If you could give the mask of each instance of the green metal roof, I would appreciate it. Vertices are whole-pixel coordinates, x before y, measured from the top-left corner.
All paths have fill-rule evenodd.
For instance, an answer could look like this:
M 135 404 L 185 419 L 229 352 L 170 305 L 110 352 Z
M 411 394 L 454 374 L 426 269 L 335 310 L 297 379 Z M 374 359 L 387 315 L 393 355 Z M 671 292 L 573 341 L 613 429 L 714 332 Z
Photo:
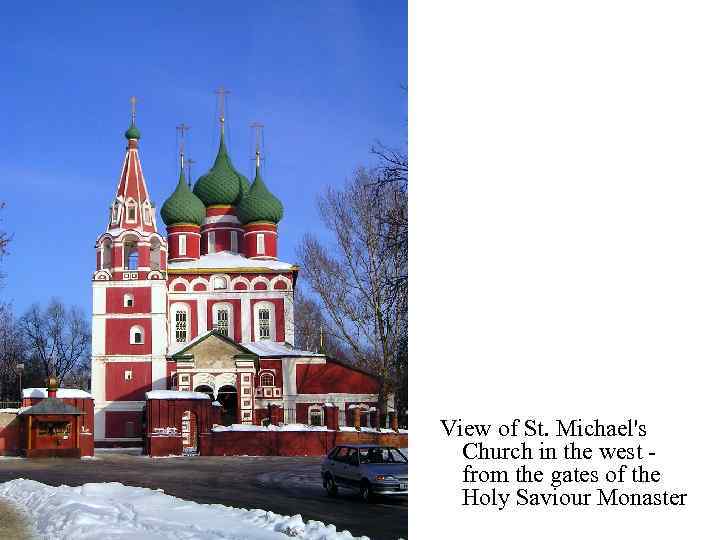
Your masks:
M 181 170 L 177 186 L 172 195 L 166 200 L 161 209 L 161 216 L 166 226 L 182 223 L 192 223 L 198 225 L 202 225 L 205 215 L 205 207 L 202 202 L 189 188 L 184 176 L 184 172 Z
M 213 166 L 209 172 L 199 178 L 194 187 L 193 192 L 206 206 L 223 204 L 231 205 L 242 199 L 244 191 L 249 184 L 248 180 L 234 169 L 226 147 L 223 134 L 221 134 L 219 149 Z
M 127 140 L 134 139 L 140 139 L 141 135 L 139 129 L 135 126 L 134 121 L 125 133 L 125 136 Z
M 256 175 L 248 194 L 236 205 L 236 213 L 241 223 L 244 224 L 260 221 L 268 221 L 273 223 L 277 223 L 283 218 L 283 206 L 279 199 L 270 192 L 262 179 L 259 167 L 256 167 Z

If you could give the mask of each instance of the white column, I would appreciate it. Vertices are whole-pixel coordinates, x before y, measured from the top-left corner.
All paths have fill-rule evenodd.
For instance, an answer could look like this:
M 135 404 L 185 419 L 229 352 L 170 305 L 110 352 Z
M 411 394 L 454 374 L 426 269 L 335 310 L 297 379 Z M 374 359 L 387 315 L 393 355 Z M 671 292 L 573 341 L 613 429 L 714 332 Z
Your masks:
M 292 292 L 285 293 L 284 302 L 284 313 L 285 335 L 285 341 L 294 346 L 294 315 L 293 296 Z
M 250 297 L 245 293 L 241 298 L 241 320 L 242 342 L 251 342 L 251 320 L 252 316 L 251 311 Z

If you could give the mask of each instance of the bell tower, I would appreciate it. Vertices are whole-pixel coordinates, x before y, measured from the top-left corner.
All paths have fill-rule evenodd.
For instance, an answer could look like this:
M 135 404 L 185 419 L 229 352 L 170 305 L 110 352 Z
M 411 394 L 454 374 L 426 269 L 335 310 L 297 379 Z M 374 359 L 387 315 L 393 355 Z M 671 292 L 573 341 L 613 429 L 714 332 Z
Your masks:
M 95 444 L 137 443 L 141 438 L 142 414 L 146 391 L 166 388 L 167 312 L 166 280 L 167 244 L 156 228 L 155 206 L 150 199 L 138 153 L 140 132 L 136 125 L 136 97 L 131 97 L 131 123 L 125 134 L 127 142 L 121 173 L 114 198 L 110 204 L 107 228 L 96 240 L 96 267 L 93 277 L 92 364 L 92 394 L 95 401 Z

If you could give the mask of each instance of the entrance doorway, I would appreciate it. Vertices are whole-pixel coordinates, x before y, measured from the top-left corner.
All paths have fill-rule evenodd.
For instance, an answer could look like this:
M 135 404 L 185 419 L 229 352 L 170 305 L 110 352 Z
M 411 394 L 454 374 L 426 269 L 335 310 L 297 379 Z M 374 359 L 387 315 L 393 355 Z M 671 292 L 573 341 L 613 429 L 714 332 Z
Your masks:
M 220 403 L 222 407 L 221 416 L 221 424 L 225 426 L 238 423 L 238 398 L 236 388 L 230 385 L 226 385 L 219 388 L 217 399 Z

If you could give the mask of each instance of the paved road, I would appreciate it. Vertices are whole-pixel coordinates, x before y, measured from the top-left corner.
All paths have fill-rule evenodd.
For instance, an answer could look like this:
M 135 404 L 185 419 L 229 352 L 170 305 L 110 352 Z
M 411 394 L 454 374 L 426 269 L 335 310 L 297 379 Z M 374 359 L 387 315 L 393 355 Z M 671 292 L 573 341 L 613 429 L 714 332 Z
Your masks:
M 121 482 L 127 485 L 162 489 L 168 494 L 201 503 L 214 503 L 250 509 L 258 508 L 286 515 L 302 514 L 304 520 L 312 519 L 335 524 L 339 530 L 347 529 L 355 536 L 365 535 L 374 540 L 393 540 L 407 537 L 407 498 L 390 499 L 369 505 L 361 501 L 355 493 L 342 491 L 338 499 L 325 496 L 319 477 L 320 458 L 300 457 L 197 457 L 156 459 L 117 453 L 101 453 L 96 459 L 86 460 L 58 459 L 0 460 L 0 482 L 22 477 L 53 485 L 79 485 L 90 482 Z

